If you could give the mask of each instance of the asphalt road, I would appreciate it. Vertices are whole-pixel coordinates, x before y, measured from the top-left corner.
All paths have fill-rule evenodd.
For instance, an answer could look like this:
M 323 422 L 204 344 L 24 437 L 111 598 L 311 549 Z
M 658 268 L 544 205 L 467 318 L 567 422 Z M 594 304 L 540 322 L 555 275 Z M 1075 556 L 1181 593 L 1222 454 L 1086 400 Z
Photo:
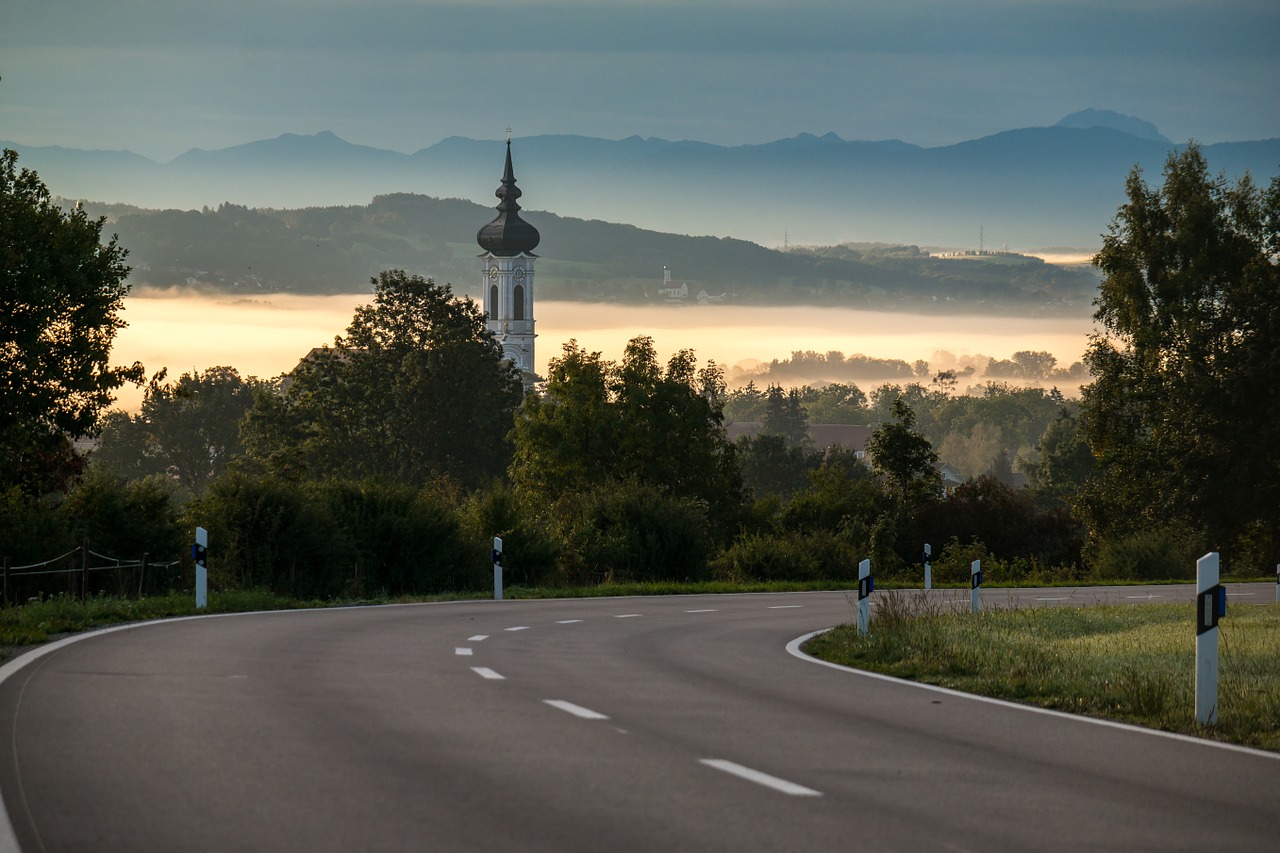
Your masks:
M 983 701 L 816 664 L 786 651 L 790 640 L 854 617 L 845 593 L 449 603 L 203 618 L 137 626 L 76 641 L 0 673 L 0 731 L 12 733 L 0 750 L 0 794 L 12 828 L 7 841 L 26 851 L 507 850 L 1274 850 L 1280 835 L 1280 757 Z M 989 602 L 1046 600 L 1045 605 L 1191 599 L 1190 588 L 984 592 Z M 1231 587 L 1237 601 L 1273 601 L 1273 586 Z M 967 590 L 934 594 L 967 603 Z

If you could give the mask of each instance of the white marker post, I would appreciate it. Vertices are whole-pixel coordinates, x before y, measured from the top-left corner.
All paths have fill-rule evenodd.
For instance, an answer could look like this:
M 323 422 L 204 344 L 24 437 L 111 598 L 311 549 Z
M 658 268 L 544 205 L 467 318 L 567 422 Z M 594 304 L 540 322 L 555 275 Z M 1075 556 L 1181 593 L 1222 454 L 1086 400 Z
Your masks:
M 493 541 L 493 549 L 492 556 L 494 576 L 494 600 L 503 600 L 503 543 L 501 538 L 495 537 Z
M 931 569 L 931 545 L 927 543 L 924 546 L 923 555 L 924 577 L 924 588 L 926 591 L 931 590 L 932 586 Z
M 1276 592 L 1276 602 L 1280 605 L 1280 564 L 1277 564 L 1276 571 L 1277 569 Z
M 1197 590 L 1196 605 L 1197 611 L 1195 708 L 1196 722 L 1203 725 L 1212 725 L 1217 723 L 1218 687 L 1218 656 L 1219 636 L 1218 623 L 1221 616 L 1225 614 L 1226 597 L 1224 588 L 1219 583 L 1220 572 L 1218 552 L 1210 552 L 1197 561 Z
M 981 570 L 981 560 L 974 560 L 971 565 L 971 612 L 976 613 L 980 612 L 980 602 L 979 593 L 983 578 Z
M 195 603 L 196 609 L 205 609 L 207 605 L 207 556 L 208 534 L 204 528 L 196 527 L 195 542 L 192 551 L 192 555 L 195 562 Z
M 859 571 L 858 606 L 857 610 L 858 622 L 858 631 L 860 636 L 866 636 L 868 632 L 870 603 L 869 596 L 873 589 L 873 581 L 871 577 L 871 564 L 869 559 L 864 559 L 859 564 Z

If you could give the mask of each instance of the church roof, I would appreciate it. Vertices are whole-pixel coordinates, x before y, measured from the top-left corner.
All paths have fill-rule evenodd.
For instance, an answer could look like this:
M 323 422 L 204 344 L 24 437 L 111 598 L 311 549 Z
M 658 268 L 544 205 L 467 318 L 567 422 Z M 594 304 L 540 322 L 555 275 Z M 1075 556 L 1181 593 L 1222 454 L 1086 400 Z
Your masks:
M 524 253 L 531 253 L 540 241 L 540 235 L 536 228 L 519 217 L 520 206 L 516 200 L 523 194 L 517 187 L 512 165 L 510 142 L 508 138 L 504 176 L 501 185 L 494 193 L 501 200 L 497 208 L 499 215 L 478 231 L 477 240 L 480 247 L 497 256 L 509 257 Z

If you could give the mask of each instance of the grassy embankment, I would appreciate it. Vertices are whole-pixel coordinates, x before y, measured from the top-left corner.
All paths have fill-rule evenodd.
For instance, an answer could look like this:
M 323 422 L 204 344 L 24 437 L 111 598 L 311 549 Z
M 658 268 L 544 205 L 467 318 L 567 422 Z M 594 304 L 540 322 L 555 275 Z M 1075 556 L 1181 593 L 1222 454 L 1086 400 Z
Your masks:
M 1280 751 L 1280 606 L 1232 604 L 1220 627 L 1219 725 L 1205 728 L 1196 724 L 1194 712 L 1195 615 L 1191 604 L 1164 604 L 988 610 L 978 614 L 947 612 L 918 594 L 897 591 L 880 597 L 867 638 L 858 637 L 855 626 L 845 625 L 812 639 L 804 650 L 823 660 L 981 695 Z

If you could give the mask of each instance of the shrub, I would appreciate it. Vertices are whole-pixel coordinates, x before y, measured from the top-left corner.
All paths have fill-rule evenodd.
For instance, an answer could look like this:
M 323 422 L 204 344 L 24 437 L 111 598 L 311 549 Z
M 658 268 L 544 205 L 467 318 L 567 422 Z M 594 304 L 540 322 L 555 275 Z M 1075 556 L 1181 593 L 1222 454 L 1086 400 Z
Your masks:
M 785 580 L 793 581 L 830 580 L 848 580 L 856 578 L 857 555 L 846 539 L 829 530 L 816 530 L 811 532 L 787 531 L 776 533 L 745 533 L 734 542 L 714 562 L 715 573 L 721 579 L 735 582 Z
M 553 510 L 566 546 L 566 568 L 587 574 L 588 579 L 611 579 L 615 581 L 649 581 L 696 579 L 704 573 L 710 546 L 710 536 L 706 505 L 699 500 L 668 495 L 656 487 L 634 481 L 619 484 L 599 486 L 580 494 L 565 496 Z
M 510 488 L 495 482 L 489 487 L 473 493 L 463 507 L 462 518 L 468 563 L 477 562 L 483 572 L 489 572 L 492 538 L 501 537 L 504 545 L 504 582 L 526 586 L 536 586 L 544 583 L 554 575 L 564 547 L 555 531 L 534 517 L 527 504 L 519 499 Z M 473 551 L 477 559 L 470 557 Z
M 1106 580 L 1154 580 L 1193 579 L 1195 575 L 1196 550 L 1194 546 L 1167 529 L 1155 528 L 1103 540 L 1097 549 L 1090 566 L 1093 577 Z

